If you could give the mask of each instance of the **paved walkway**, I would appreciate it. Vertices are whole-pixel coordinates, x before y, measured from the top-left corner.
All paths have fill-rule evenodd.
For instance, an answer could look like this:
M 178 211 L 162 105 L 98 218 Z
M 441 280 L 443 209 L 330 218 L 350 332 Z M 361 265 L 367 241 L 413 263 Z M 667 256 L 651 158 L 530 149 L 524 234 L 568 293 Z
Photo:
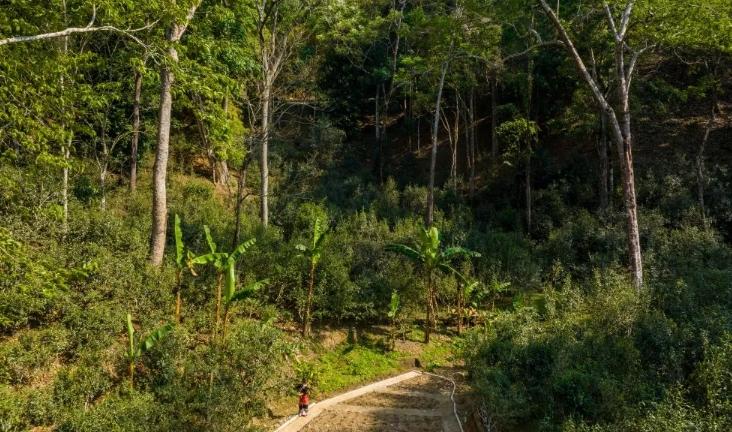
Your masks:
M 452 385 L 449 381 L 417 371 L 413 371 L 392 378 L 374 383 L 335 397 L 313 404 L 307 417 L 295 417 L 281 426 L 276 432 L 456 432 L 460 432 L 460 428 L 454 416 L 451 398 Z

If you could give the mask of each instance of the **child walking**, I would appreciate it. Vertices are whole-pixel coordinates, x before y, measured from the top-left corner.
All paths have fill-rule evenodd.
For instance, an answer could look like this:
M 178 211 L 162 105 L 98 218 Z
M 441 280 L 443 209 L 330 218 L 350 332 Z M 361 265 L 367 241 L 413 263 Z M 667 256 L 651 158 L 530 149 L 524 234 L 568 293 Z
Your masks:
M 309 402 L 309 394 L 310 390 L 307 379 L 303 379 L 301 384 L 297 387 L 299 394 L 299 403 L 298 401 L 299 409 L 299 416 L 307 416 L 308 412 Z

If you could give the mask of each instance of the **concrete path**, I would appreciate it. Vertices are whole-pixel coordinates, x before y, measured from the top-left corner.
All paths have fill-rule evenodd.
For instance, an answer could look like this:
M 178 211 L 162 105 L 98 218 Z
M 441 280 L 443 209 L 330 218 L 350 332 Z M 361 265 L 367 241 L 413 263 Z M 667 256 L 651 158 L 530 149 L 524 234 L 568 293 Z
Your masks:
M 275 432 L 379 432 L 383 431 L 396 432 L 460 432 L 460 428 L 454 416 L 451 398 L 452 385 L 449 381 L 417 371 L 412 371 L 395 377 L 374 383 L 326 400 L 311 405 L 308 417 L 294 417 L 278 428 Z

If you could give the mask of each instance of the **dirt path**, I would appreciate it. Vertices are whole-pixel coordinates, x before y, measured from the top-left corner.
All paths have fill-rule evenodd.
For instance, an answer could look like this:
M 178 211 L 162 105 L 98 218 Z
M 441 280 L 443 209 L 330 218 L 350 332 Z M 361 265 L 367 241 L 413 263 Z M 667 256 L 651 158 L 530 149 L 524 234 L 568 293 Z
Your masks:
M 413 371 L 386 380 L 380 381 L 313 405 L 308 417 L 297 417 L 280 427 L 277 432 L 415 432 L 460 432 L 460 427 L 454 415 L 452 402 L 450 398 L 453 388 L 453 384 L 444 379 L 417 371 Z

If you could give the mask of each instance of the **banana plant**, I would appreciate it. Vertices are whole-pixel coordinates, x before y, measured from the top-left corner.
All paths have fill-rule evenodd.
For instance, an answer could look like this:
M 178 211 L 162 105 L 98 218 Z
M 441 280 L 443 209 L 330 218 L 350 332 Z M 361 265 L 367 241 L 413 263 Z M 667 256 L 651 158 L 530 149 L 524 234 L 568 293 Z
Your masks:
M 402 244 L 392 244 L 387 246 L 386 250 L 400 254 L 412 261 L 421 268 L 426 278 L 426 310 L 425 343 L 429 343 L 431 334 L 435 330 L 437 317 L 436 306 L 435 273 L 439 271 L 448 274 L 454 274 L 458 272 L 451 266 L 452 262 L 459 258 L 465 258 L 480 257 L 480 254 L 462 247 L 454 247 L 442 248 L 439 231 L 435 226 L 428 228 L 423 228 L 416 242 L 416 248 Z
M 303 337 L 309 337 L 311 333 L 311 318 L 316 270 L 322 256 L 323 244 L 326 234 L 326 229 L 323 225 L 322 220 L 317 216 L 313 223 L 312 237 L 309 245 L 298 244 L 294 247 L 299 251 L 300 255 L 305 257 L 309 263 L 308 289 L 302 331 Z
M 134 380 L 136 364 L 141 355 L 154 347 L 168 335 L 172 331 L 173 327 L 170 322 L 156 329 L 144 338 L 136 338 L 135 331 L 132 321 L 132 316 L 129 312 L 126 317 L 128 337 L 128 348 L 126 354 L 129 367 L 129 375 L 130 385 L 134 388 Z
M 480 284 L 479 281 L 471 280 L 464 275 L 458 272 L 455 272 L 458 284 L 457 291 L 457 333 L 460 334 L 462 333 L 464 318 L 464 309 L 467 299 L 471 298 L 472 294 Z
M 176 284 L 175 293 L 176 297 L 175 314 L 175 319 L 176 323 L 180 323 L 181 319 L 182 301 L 181 296 L 183 275 L 186 269 L 190 271 L 192 275 L 196 276 L 193 266 L 193 260 L 194 256 L 192 252 L 187 249 L 183 241 L 183 236 L 181 226 L 181 218 L 176 213 L 175 217 L 174 230 L 175 250 L 176 254 L 175 258 L 176 272 Z
M 227 323 L 230 310 L 233 305 L 238 302 L 253 297 L 260 289 L 268 284 L 270 280 L 266 279 L 254 282 L 239 290 L 236 289 L 237 284 L 236 267 L 235 261 L 227 261 L 226 281 L 223 296 L 223 304 L 224 310 L 223 319 L 222 340 L 225 340 L 227 332 Z
M 194 257 L 190 261 L 192 265 L 198 265 L 209 264 L 213 265 L 216 271 L 216 298 L 214 318 L 214 328 L 212 337 L 212 341 L 218 333 L 221 319 L 222 295 L 222 287 L 225 275 L 235 272 L 236 263 L 243 253 L 256 243 L 256 239 L 250 239 L 242 243 L 229 253 L 219 251 L 215 242 L 212 237 L 208 226 L 204 224 L 204 231 L 206 240 L 209 247 L 209 253 Z
M 391 341 L 391 349 L 394 350 L 396 343 L 397 322 L 397 318 L 400 308 L 400 297 L 397 291 L 393 290 L 391 294 L 389 309 L 387 315 L 390 319 L 391 323 L 391 333 L 390 337 Z

